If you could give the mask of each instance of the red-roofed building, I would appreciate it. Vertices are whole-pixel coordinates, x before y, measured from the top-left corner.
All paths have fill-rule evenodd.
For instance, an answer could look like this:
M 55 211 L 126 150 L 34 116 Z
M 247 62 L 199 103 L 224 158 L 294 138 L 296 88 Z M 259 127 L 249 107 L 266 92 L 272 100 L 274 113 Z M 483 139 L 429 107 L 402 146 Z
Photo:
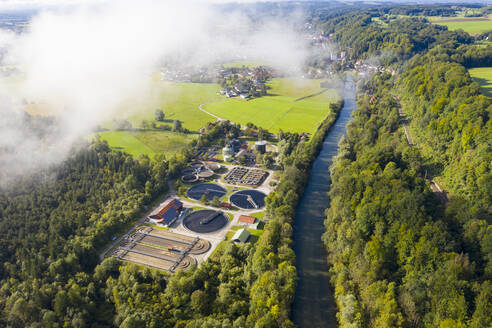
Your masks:
M 169 226 L 179 217 L 180 213 L 183 208 L 182 202 L 177 199 L 174 199 L 167 204 L 167 205 L 160 209 L 158 213 L 154 215 L 149 216 L 149 220 L 153 223 L 157 224 L 161 224 L 165 226 Z
M 238 219 L 238 224 L 249 227 L 249 228 L 256 229 L 258 228 L 258 225 L 260 221 L 256 218 L 251 216 L 241 215 Z

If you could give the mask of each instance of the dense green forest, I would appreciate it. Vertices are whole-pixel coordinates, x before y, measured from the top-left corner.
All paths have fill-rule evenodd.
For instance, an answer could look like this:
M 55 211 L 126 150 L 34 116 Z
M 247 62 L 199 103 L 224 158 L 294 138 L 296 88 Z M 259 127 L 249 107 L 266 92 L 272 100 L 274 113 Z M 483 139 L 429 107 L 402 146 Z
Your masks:
M 489 327 L 492 323 L 492 225 L 492 122 L 492 100 L 481 95 L 478 84 L 471 79 L 465 68 L 490 64 L 491 47 L 480 47 L 473 44 L 473 39 L 461 32 L 450 32 L 419 20 L 406 20 L 388 27 L 382 35 L 377 32 L 381 28 L 369 22 L 369 17 L 359 13 L 344 18 L 355 22 L 335 31 L 338 40 L 349 45 L 353 43 L 353 55 L 369 58 L 388 50 L 399 55 L 386 57 L 401 73 L 396 75 L 379 74 L 359 83 L 358 108 L 348 128 L 347 137 L 341 142 L 339 152 L 331 168 L 332 180 L 324 239 L 338 309 L 338 319 L 341 327 Z M 409 146 L 402 131 L 398 110 L 399 100 L 410 121 L 410 129 L 416 146 Z M 427 177 L 437 179 L 448 193 L 449 200 L 444 203 L 431 191 Z M 363 28 L 364 24 L 375 35 L 353 32 Z M 357 26 L 357 14 L 368 18 Z M 329 29 L 330 21 L 323 26 Z

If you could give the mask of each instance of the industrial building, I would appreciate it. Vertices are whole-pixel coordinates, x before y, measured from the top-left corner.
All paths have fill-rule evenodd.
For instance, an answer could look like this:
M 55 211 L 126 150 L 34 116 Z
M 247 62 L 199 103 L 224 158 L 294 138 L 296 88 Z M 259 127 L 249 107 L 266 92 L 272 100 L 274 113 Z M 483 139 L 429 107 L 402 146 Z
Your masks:
M 171 225 L 178 219 L 181 212 L 183 208 L 183 203 L 177 199 L 173 199 L 156 214 L 148 217 L 149 221 L 155 224 L 163 225 L 167 227 Z

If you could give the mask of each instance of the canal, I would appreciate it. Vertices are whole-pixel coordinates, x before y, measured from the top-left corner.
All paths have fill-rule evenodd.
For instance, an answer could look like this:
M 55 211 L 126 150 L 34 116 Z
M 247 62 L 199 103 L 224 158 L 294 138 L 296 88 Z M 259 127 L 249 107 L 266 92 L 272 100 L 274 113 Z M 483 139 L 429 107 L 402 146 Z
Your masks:
M 329 280 L 325 249 L 321 239 L 324 229 L 325 210 L 328 205 L 328 193 L 331 181 L 329 171 L 332 159 L 337 153 L 339 140 L 346 131 L 346 126 L 350 119 L 352 111 L 356 108 L 355 99 L 355 91 L 353 81 L 345 82 L 344 97 L 344 105 L 337 120 L 324 140 L 322 150 L 313 165 L 309 181 L 296 211 L 294 230 L 294 249 L 296 256 L 296 263 L 298 280 L 292 312 L 293 320 L 297 327 L 303 328 L 326 327 L 337 327 L 336 312 L 336 306 Z

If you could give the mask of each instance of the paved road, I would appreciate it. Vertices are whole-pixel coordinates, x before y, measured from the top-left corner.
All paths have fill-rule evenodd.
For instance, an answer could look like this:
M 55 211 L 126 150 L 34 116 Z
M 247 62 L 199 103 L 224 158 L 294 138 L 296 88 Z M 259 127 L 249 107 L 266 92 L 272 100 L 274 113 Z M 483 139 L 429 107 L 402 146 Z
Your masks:
M 220 121 L 224 121 L 224 119 L 217 116 L 209 112 L 202 108 L 204 107 L 201 107 L 207 104 L 205 103 L 203 103 L 199 105 L 199 110 L 213 117 L 217 120 Z

